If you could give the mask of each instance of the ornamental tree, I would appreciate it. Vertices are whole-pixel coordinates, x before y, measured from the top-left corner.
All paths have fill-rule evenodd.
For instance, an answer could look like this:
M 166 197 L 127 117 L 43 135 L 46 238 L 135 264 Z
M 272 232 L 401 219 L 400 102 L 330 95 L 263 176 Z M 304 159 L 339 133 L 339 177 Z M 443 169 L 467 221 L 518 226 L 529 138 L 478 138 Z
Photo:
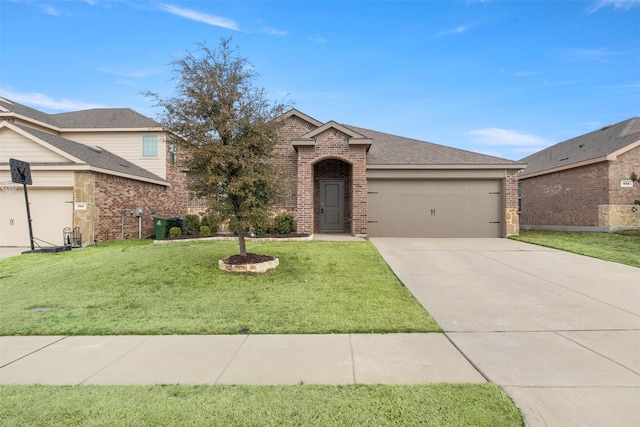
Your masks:
M 189 189 L 198 197 L 206 199 L 213 211 L 225 217 L 234 219 L 239 240 L 240 256 L 246 256 L 245 235 L 256 220 L 266 215 L 269 208 L 278 202 L 279 174 L 272 162 L 280 121 L 274 119 L 283 113 L 287 107 L 284 103 L 269 101 L 265 89 L 253 85 L 258 75 L 246 58 L 239 56 L 237 49 L 231 46 L 231 38 L 222 39 L 217 49 L 211 49 L 204 43 L 199 44 L 199 50 L 195 53 L 188 52 L 185 57 L 173 61 L 173 79 L 176 83 L 173 96 L 164 98 L 153 92 L 144 93 L 156 101 L 156 106 L 163 108 L 157 120 L 176 135 L 181 164 L 187 167 L 192 179 Z

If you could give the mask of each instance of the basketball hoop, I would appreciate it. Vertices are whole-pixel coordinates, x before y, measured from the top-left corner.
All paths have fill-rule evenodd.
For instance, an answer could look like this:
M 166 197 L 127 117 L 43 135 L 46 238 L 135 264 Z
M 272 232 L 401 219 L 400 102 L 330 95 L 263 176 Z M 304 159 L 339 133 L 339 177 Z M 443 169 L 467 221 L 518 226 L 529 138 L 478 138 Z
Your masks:
M 14 192 L 18 186 L 18 184 L 10 181 L 1 181 L 0 183 L 0 187 L 4 192 L 9 194 Z

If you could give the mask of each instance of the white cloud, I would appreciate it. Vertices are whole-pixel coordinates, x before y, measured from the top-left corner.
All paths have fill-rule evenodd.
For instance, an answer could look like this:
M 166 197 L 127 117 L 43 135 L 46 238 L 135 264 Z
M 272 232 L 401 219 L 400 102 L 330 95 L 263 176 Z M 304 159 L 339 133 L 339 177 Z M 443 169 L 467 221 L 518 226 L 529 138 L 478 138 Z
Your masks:
M 160 2 L 159 7 L 166 12 L 188 19 L 205 23 L 211 25 L 229 29 L 236 31 L 239 31 L 239 27 L 237 23 L 231 19 L 214 15 L 204 13 L 193 10 L 170 5 Z
M 288 35 L 288 32 L 283 30 L 279 30 L 268 27 L 264 27 L 260 29 L 261 32 L 266 34 L 280 36 L 284 36 Z
M 591 14 L 599 10 L 608 6 L 612 6 L 614 9 L 618 9 L 627 10 L 636 7 L 640 7 L 640 0 L 597 0 L 592 4 L 588 7 L 587 12 Z
M 445 36 L 450 35 L 462 34 L 475 25 L 459 25 L 457 27 L 437 33 L 434 35 L 437 37 Z
M 131 71 L 124 71 L 116 70 L 109 68 L 98 68 L 99 71 L 109 74 L 112 74 L 124 77 L 131 78 L 142 78 L 147 77 L 153 75 L 160 74 L 160 71 L 156 69 L 151 69 Z
M 53 16 L 60 16 L 61 14 L 54 6 L 48 5 L 43 5 L 42 7 L 42 11 L 46 14 Z
M 557 50 L 567 59 L 573 61 L 581 61 L 581 60 L 602 62 L 607 63 L 612 63 L 611 57 L 612 57 L 622 54 L 617 52 L 613 52 L 604 48 L 594 48 L 590 49 L 580 48 L 561 48 Z
M 0 88 L 0 96 L 16 102 L 34 107 L 40 107 L 51 110 L 64 111 L 73 111 L 97 108 L 106 108 L 103 105 L 88 103 L 82 101 L 65 99 L 59 99 L 57 100 L 49 96 L 39 93 L 24 93 L 16 92 L 11 89 L 5 88 Z
M 310 36 L 312 37 L 307 37 L 307 40 L 315 44 L 321 44 L 319 45 L 327 44 L 328 42 L 326 39 L 319 36 Z
M 551 144 L 551 142 L 541 137 L 531 134 L 513 130 L 508 130 L 500 128 L 486 128 L 482 129 L 477 129 L 466 132 L 465 135 L 471 136 L 479 142 L 489 145 L 520 147 L 545 147 Z

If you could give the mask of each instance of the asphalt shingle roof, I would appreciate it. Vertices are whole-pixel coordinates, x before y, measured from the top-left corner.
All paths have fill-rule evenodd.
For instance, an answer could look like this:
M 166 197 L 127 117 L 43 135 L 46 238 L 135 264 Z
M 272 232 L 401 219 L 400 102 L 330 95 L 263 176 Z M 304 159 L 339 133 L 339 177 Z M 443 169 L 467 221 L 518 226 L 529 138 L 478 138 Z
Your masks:
M 23 116 L 36 120 L 40 122 L 54 126 L 58 126 L 54 119 L 48 114 L 34 109 L 0 97 L 0 106 L 1 106 L 14 113 Z
M 518 162 L 496 157 L 422 141 L 374 131 L 349 125 L 343 125 L 373 140 L 367 156 L 367 165 L 492 165 L 499 165 L 521 167 Z
M 603 128 L 559 143 L 519 160 L 527 165 L 527 169 L 519 176 L 524 177 L 531 174 L 605 157 L 623 148 L 640 139 L 640 118 L 636 117 Z
M 16 124 L 17 127 L 39 139 L 63 151 L 89 165 L 97 168 L 126 174 L 159 182 L 167 182 L 166 180 L 106 150 L 99 147 L 94 147 L 75 142 L 64 138 L 26 126 Z
M 45 113 L 4 98 L 0 98 L 0 105 L 8 110 L 20 115 L 31 118 L 56 127 L 64 129 L 116 129 L 123 128 L 127 129 L 136 128 L 161 128 L 162 126 L 157 122 L 129 108 L 100 108 L 78 111 L 54 114 Z
M 94 109 L 55 114 L 51 115 L 61 128 L 65 128 L 72 129 L 76 128 L 89 129 L 98 128 L 102 129 L 117 128 L 161 128 L 162 126 L 155 121 L 129 108 L 107 108 L 103 109 Z

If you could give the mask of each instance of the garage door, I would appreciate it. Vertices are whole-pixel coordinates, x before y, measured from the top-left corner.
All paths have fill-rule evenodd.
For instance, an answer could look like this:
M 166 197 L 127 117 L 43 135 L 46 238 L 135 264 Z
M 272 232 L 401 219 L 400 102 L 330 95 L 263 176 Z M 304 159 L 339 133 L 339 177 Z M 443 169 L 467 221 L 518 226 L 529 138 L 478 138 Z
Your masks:
M 499 237 L 503 235 L 502 207 L 502 184 L 500 180 L 430 180 L 370 179 L 368 183 L 368 235 L 374 237 Z
M 38 243 L 43 247 L 49 246 L 46 242 L 58 246 L 63 245 L 63 228 L 72 226 L 73 216 L 73 203 L 68 203 L 73 200 L 73 189 L 47 188 L 28 188 L 28 192 L 32 222 L 33 236 L 42 241 L 36 240 L 36 247 Z M 24 194 L 21 186 L 12 194 L 0 192 L 0 246 L 8 246 L 29 247 L 30 243 Z

